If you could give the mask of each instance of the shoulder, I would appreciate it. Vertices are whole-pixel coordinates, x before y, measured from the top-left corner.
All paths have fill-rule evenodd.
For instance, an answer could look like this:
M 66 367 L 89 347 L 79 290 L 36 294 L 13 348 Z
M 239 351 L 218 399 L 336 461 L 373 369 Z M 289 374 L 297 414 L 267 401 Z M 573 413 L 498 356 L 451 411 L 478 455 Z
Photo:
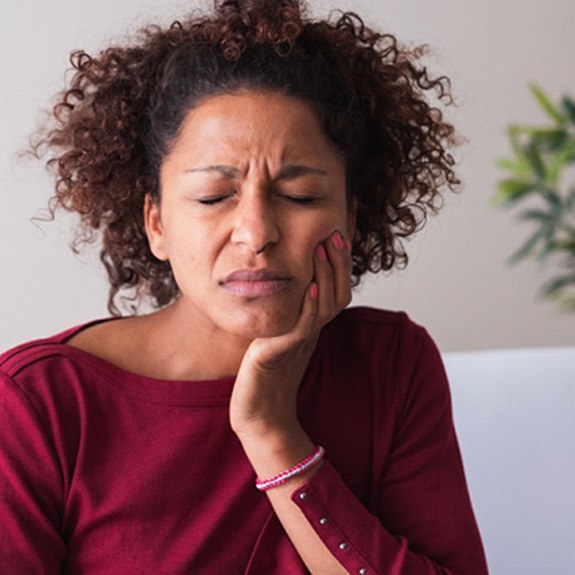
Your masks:
M 389 349 L 398 345 L 407 346 L 411 348 L 417 347 L 425 339 L 430 339 L 426 329 L 414 322 L 405 312 L 385 310 L 367 307 L 353 307 L 343 310 L 324 330 L 324 338 L 335 343 L 350 345 L 354 342 L 358 345 L 378 345 Z
M 364 307 L 353 307 L 345 310 L 324 328 L 318 343 L 318 359 L 329 364 L 342 373 L 361 373 L 362 377 L 388 381 L 390 385 L 409 385 L 420 373 L 427 373 L 430 377 L 443 379 L 443 364 L 438 348 L 426 329 L 412 320 L 405 312 L 390 311 Z
M 57 376 L 56 380 L 60 380 L 75 368 L 77 371 L 79 355 L 76 350 L 67 344 L 70 339 L 87 327 L 100 323 L 102 319 L 73 327 L 49 337 L 33 340 L 19 345 L 0 354 L 0 375 L 4 380 L 9 379 L 15 382 L 20 386 L 26 386 L 28 382 L 37 386 L 41 381 L 46 380 L 51 376 Z
M 69 340 L 85 328 L 98 322 L 91 322 L 67 330 L 52 336 L 27 342 L 3 353 L 0 357 L 0 398 L 7 417 L 16 418 L 35 426 L 51 436 L 53 429 L 60 429 L 69 438 L 77 437 L 86 417 L 101 413 L 102 405 L 110 406 L 110 398 L 121 386 L 122 381 L 100 359 L 68 344 Z

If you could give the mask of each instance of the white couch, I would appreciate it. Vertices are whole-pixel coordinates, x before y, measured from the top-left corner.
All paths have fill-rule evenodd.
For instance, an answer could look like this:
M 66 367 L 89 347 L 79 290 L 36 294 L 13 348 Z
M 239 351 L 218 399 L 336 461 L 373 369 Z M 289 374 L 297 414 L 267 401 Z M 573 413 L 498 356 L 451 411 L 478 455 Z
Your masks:
M 444 359 L 451 385 L 455 420 L 472 499 L 485 546 L 491 575 L 575 575 L 575 347 L 445 353 Z

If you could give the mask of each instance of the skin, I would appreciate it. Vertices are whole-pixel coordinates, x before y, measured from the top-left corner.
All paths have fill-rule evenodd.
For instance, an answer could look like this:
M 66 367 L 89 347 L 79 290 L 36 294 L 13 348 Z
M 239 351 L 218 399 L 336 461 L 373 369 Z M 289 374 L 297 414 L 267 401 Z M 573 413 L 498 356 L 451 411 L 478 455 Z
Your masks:
M 350 302 L 351 247 L 348 238 L 354 234 L 354 212 L 346 198 L 344 159 L 322 130 L 316 115 L 306 103 L 271 92 L 242 91 L 208 98 L 189 112 L 160 170 L 161 202 L 146 199 L 145 222 L 151 249 L 158 259 L 169 260 L 182 295 L 162 311 L 143 317 L 101 324 L 80 334 L 72 343 L 138 373 L 171 379 L 211 379 L 235 374 L 236 378 L 230 405 L 230 422 L 259 478 L 271 477 L 309 456 L 315 445 L 298 422 L 296 406 L 297 393 L 321 329 Z M 345 573 L 290 499 L 293 492 L 307 481 L 313 470 L 267 492 L 274 509 L 311 573 Z

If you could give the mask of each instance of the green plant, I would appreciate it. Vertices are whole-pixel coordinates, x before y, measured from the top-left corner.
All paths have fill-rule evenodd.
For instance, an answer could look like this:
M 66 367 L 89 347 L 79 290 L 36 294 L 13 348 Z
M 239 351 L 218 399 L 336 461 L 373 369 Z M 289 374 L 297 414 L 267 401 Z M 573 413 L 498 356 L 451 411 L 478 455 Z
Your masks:
M 549 125 L 541 126 L 512 125 L 508 127 L 509 140 L 514 154 L 512 158 L 499 160 L 498 165 L 510 174 L 499 182 L 494 202 L 508 206 L 522 205 L 517 217 L 532 224 L 534 230 L 519 250 L 511 256 L 510 261 L 514 263 L 529 257 L 534 257 L 542 263 L 553 258 L 560 271 L 542 286 L 541 292 L 544 297 L 554 299 L 565 309 L 575 311 L 575 101 L 569 97 L 563 97 L 558 105 L 554 104 L 543 90 L 536 86 L 530 86 L 531 91 L 539 105 L 552 121 Z

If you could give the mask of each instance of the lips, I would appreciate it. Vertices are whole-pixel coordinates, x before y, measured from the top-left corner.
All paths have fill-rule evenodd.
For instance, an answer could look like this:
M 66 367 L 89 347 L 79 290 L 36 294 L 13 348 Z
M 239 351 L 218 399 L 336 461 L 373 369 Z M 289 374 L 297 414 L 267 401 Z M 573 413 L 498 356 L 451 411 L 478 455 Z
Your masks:
M 228 275 L 219 285 L 236 295 L 247 297 L 260 297 L 274 294 L 286 288 L 293 278 L 285 273 L 267 269 L 254 270 L 246 269 L 235 271 Z

